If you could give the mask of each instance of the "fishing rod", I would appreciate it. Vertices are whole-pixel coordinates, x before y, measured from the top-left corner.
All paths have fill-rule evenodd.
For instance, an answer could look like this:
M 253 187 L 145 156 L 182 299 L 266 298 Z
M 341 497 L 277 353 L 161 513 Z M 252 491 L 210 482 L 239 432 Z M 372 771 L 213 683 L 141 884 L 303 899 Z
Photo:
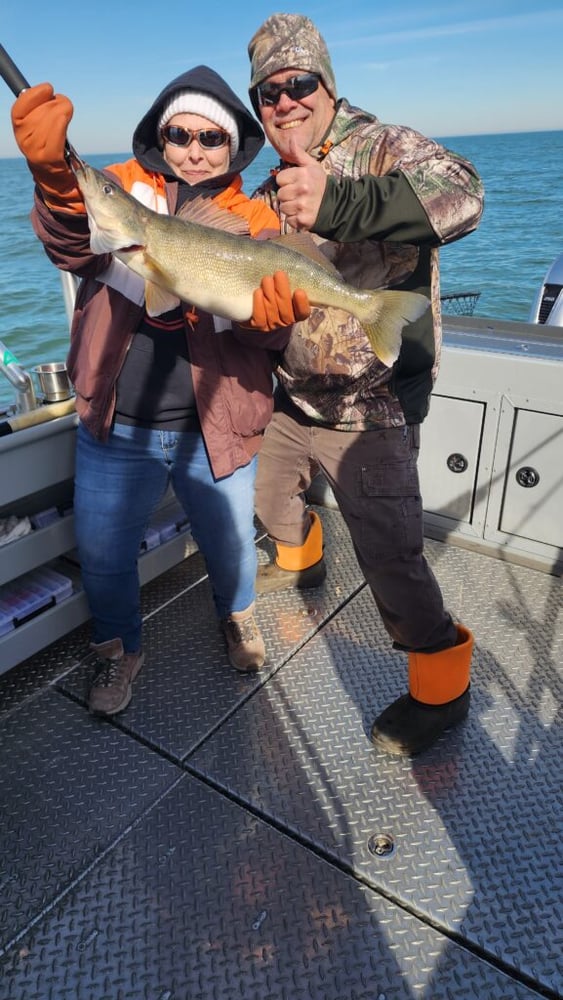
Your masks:
M 29 88 L 30 85 L 13 61 L 2 45 L 0 45 L 0 73 L 3 78 L 16 97 L 24 90 Z
M 4 47 L 0 43 L 0 74 L 12 92 L 17 98 L 24 90 L 29 89 L 30 84 L 14 62 Z M 70 272 L 61 271 L 60 275 L 68 321 L 70 326 L 76 293 L 76 280 Z M 82 165 L 82 161 L 67 139 L 64 148 L 64 157 L 70 168 L 73 169 L 73 159 Z

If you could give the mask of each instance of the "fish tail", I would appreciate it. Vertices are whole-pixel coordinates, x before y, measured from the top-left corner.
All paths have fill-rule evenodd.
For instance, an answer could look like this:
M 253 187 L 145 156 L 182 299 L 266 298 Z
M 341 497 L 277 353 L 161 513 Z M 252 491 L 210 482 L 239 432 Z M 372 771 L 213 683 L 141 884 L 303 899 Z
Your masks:
M 398 357 L 402 342 L 402 329 L 408 323 L 420 318 L 429 306 L 429 299 L 422 294 L 396 291 L 379 291 L 374 293 L 361 321 L 374 353 L 387 367 L 392 367 Z

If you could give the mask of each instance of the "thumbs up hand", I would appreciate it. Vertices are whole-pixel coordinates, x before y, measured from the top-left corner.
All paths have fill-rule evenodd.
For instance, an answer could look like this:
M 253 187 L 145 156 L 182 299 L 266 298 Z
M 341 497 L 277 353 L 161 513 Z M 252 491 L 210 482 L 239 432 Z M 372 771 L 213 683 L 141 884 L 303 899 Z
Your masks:
M 284 168 L 277 173 L 276 178 L 278 189 L 279 206 L 291 227 L 298 230 L 311 230 L 317 217 L 326 186 L 328 177 L 320 163 L 303 150 L 292 139 L 287 157 L 294 165 Z

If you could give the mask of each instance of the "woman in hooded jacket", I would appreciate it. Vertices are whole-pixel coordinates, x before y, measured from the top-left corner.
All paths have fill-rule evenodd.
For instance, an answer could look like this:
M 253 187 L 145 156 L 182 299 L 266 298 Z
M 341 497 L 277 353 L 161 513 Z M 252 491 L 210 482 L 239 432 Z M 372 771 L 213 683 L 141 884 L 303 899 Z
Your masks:
M 273 374 L 277 352 L 286 345 L 287 329 L 258 334 L 184 303 L 156 318 L 145 311 L 144 282 L 110 254 L 92 254 L 87 212 L 74 175 L 65 159 L 66 131 L 74 111 L 70 100 L 45 83 L 21 92 L 11 112 L 15 137 L 36 182 L 31 222 L 53 264 L 80 277 L 72 324 L 68 368 L 75 390 L 78 419 L 74 505 L 76 537 L 82 578 L 93 622 L 92 648 L 97 668 L 89 694 L 90 711 L 111 716 L 125 709 L 131 698 L 131 686 L 143 663 L 138 555 L 149 520 L 170 485 L 180 501 L 205 562 L 231 665 L 242 672 L 259 670 L 265 660 L 264 643 L 254 616 L 257 558 L 254 521 L 254 483 L 257 452 L 272 411 Z M 245 220 L 251 237 L 278 234 L 280 225 L 273 210 L 243 194 L 241 174 L 264 145 L 262 129 L 224 80 L 207 66 L 197 66 L 166 85 L 133 132 L 133 159 L 106 167 L 106 174 L 146 205 L 160 213 L 177 214 L 187 200 L 203 197 Z M 259 304 L 264 311 L 264 298 L 258 289 L 249 326 L 260 330 Z M 272 330 L 271 312 L 262 328 Z

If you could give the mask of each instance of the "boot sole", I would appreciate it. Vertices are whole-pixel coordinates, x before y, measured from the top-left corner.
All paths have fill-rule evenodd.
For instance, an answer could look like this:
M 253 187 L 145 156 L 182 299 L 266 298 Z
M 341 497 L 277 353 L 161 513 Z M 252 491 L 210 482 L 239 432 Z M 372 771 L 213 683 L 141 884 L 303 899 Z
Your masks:
M 289 571 L 281 570 L 273 564 L 268 564 L 261 573 L 259 568 L 256 579 L 255 588 L 257 594 L 266 594 L 291 589 L 305 590 L 317 588 L 323 584 L 326 578 L 326 566 L 323 564 L 313 568 L 296 573 Z
M 400 756 L 416 756 L 432 746 L 442 734 L 459 724 L 467 717 L 470 705 L 470 689 L 468 688 L 460 697 L 444 706 L 429 706 L 418 703 L 408 695 L 404 695 L 382 712 L 373 724 L 370 735 L 371 742 L 378 748 L 390 754 Z
M 254 674 L 259 672 L 263 668 L 265 661 L 263 661 L 260 665 L 240 666 L 236 664 L 229 658 L 230 665 L 239 673 L 244 674 Z

